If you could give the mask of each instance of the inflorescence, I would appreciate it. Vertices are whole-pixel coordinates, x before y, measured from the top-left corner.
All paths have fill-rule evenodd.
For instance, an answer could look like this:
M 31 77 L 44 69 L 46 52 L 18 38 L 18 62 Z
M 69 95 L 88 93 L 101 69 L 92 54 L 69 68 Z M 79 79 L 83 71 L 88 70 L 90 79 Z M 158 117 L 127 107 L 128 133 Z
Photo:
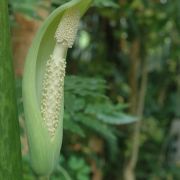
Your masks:
M 63 107 L 64 89 L 64 80 L 65 74 L 66 62 L 64 58 L 63 59 L 64 55 L 62 53 L 62 57 L 57 57 L 57 54 L 52 54 L 46 64 L 45 74 L 44 75 L 42 91 L 41 108 L 41 113 L 44 121 L 47 127 L 48 131 L 52 138 L 54 137 L 56 130 L 58 126 L 60 112 L 61 108 L 65 108 Z M 73 9 L 66 11 L 63 16 L 55 34 L 56 43 L 55 48 L 63 48 L 58 50 L 60 51 L 59 52 L 64 48 L 71 48 L 74 43 L 78 28 L 80 18 L 80 14 L 78 10 L 74 9 Z

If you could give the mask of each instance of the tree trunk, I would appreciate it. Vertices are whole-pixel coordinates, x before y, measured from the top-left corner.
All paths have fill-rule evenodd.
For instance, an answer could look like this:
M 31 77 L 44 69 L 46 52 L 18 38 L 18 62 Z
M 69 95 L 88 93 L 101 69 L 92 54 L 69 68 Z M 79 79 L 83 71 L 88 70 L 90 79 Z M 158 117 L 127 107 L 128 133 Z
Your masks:
M 130 112 L 137 116 L 139 118 L 137 122 L 134 125 L 133 129 L 132 138 L 130 139 L 132 143 L 132 147 L 131 152 L 129 159 L 126 164 L 124 170 L 124 180 L 135 180 L 136 178 L 135 174 L 135 170 L 138 159 L 140 144 L 140 136 L 142 123 L 142 119 L 144 107 L 145 98 L 147 86 L 148 73 L 146 60 L 142 56 L 142 61 L 145 61 L 142 63 L 141 82 L 139 90 L 138 87 L 138 82 L 137 78 L 138 72 L 138 66 L 140 62 L 140 58 L 139 51 L 140 46 L 139 41 L 134 41 L 133 45 L 131 60 L 132 61 L 130 75 L 130 86 L 132 91 L 131 95 L 130 100 L 131 105 Z
M 12 60 L 11 48 L 10 37 L 9 24 L 8 9 L 8 5 L 7 0 L 1 0 L 0 7 L 0 179 L 9 180 L 22 180 L 21 155 L 20 140 L 18 120 L 16 99 L 15 90 L 14 78 Z

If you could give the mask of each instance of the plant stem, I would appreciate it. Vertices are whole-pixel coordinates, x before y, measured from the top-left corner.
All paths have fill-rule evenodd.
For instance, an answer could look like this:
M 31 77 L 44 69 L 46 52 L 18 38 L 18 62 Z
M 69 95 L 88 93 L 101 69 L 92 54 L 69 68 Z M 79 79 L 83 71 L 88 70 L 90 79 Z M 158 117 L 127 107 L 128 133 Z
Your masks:
M 0 7 L 0 179 L 7 179 L 18 180 L 22 179 L 21 153 L 20 142 L 20 138 L 18 120 L 17 109 L 17 105 L 15 91 L 15 85 L 12 61 L 12 54 L 11 49 L 9 24 L 8 9 L 8 0 L 1 0 Z
M 66 180 L 72 180 L 70 176 L 67 172 L 62 166 L 58 166 L 58 170 L 62 173 Z
M 124 180 L 134 180 L 136 179 L 135 170 L 137 163 L 139 154 L 140 144 L 140 139 L 142 122 L 144 107 L 146 93 L 148 80 L 147 61 L 145 57 L 144 56 L 144 52 L 141 47 L 141 53 L 140 51 L 140 42 L 136 41 L 135 40 L 134 46 L 138 49 L 136 53 L 133 54 L 132 60 L 134 60 L 133 66 L 135 66 L 136 67 L 132 67 L 133 75 L 131 78 L 130 84 L 132 89 L 132 94 L 130 100 L 131 104 L 132 102 L 132 108 L 131 106 L 130 112 L 138 116 L 139 120 L 134 124 L 134 127 L 131 139 L 132 143 L 132 147 L 130 156 L 124 170 Z M 136 66 L 140 64 L 140 58 L 142 60 L 141 65 L 141 82 L 139 90 L 137 84 L 138 67 Z M 140 55 L 138 54 L 141 54 L 141 58 Z

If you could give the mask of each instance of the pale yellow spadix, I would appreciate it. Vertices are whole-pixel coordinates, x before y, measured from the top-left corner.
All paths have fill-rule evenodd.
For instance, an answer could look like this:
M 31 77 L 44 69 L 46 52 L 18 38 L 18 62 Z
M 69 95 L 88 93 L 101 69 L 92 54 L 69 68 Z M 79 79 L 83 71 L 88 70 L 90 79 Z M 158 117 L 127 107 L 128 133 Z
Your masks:
M 55 10 L 46 20 L 38 32 L 33 42 L 27 57 L 26 60 L 23 79 L 23 99 L 25 115 L 25 119 L 28 138 L 31 162 L 32 167 L 35 172 L 40 175 L 50 175 L 57 163 L 62 142 L 63 126 L 64 100 L 64 81 L 66 62 L 66 56 L 68 48 L 71 48 L 75 40 L 76 34 L 78 29 L 79 21 L 82 16 L 88 8 L 92 0 L 73 0 Z

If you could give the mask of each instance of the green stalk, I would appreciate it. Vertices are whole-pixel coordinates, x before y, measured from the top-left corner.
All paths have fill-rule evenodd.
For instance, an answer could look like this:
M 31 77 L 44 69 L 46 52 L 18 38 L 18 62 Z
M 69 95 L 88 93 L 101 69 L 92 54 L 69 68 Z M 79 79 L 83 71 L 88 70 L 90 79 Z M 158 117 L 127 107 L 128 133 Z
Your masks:
M 12 55 L 10 39 L 9 21 L 8 12 L 8 5 L 7 0 L 1 0 L 0 7 L 0 179 L 5 180 L 22 180 L 21 154 L 20 143 L 20 138 L 18 122 L 17 109 L 15 90 L 15 84 L 13 70 L 12 59 Z

